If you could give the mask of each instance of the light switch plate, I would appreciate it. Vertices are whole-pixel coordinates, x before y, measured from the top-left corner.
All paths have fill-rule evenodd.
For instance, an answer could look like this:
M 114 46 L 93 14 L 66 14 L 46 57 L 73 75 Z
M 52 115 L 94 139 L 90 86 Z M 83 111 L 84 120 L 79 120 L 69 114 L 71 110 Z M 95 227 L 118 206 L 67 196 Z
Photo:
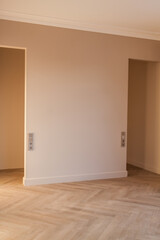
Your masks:
M 34 135 L 33 133 L 29 133 L 28 136 L 28 151 L 32 151 L 33 149 Z
M 125 132 L 121 132 L 121 147 L 125 147 L 126 143 L 126 133 Z

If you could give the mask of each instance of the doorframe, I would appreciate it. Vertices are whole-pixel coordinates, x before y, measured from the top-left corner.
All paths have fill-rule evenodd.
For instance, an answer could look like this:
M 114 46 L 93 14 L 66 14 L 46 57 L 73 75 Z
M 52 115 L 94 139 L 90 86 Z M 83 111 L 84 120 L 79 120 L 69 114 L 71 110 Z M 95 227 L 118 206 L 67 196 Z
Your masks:
M 23 47 L 19 47 L 7 45 L 1 45 L 0 43 L 0 47 L 3 48 L 15 49 L 24 50 L 24 56 L 25 54 L 24 59 L 25 62 L 24 67 L 25 68 L 24 71 L 25 71 L 24 78 L 24 175 L 23 179 L 26 178 L 27 167 L 26 166 L 26 159 L 27 147 L 27 143 L 26 138 L 27 140 L 26 124 L 26 104 L 27 88 L 27 48 Z
M 129 121 L 128 123 L 129 106 L 129 74 L 130 60 L 138 61 L 142 61 L 148 63 L 160 63 L 160 60 L 159 59 L 143 58 L 138 58 L 130 57 L 126 60 L 128 60 L 127 64 L 128 68 L 127 67 L 128 71 L 127 69 L 128 73 L 127 88 L 127 138 L 126 153 L 126 167 L 127 165 L 128 159 L 127 155 L 128 157 L 128 131 L 129 133 L 128 129 L 128 125 Z M 133 165 L 135 166 L 146 170 L 151 172 L 156 173 L 156 170 L 152 170 L 154 169 L 152 168 L 149 169 L 147 166 L 147 168 L 141 165 L 137 166 L 139 165 Z M 157 173 L 159 174 L 158 171 Z

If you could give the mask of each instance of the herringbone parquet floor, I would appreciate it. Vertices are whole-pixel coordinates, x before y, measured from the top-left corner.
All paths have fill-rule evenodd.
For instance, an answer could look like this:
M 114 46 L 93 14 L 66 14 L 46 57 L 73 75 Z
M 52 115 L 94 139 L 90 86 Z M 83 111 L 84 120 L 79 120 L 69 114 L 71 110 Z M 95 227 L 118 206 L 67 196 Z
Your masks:
M 160 175 L 153 174 L 143 170 L 129 166 L 129 177 L 121 179 L 103 180 L 74 183 L 58 184 L 29 187 L 23 187 L 22 182 L 23 171 L 0 171 L 0 240 L 160 240 Z

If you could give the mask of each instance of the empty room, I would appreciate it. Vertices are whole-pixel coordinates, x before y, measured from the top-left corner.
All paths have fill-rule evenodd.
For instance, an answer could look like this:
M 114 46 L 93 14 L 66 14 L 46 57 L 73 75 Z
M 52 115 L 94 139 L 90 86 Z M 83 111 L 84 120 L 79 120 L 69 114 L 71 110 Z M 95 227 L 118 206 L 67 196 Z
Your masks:
M 52 1 L 48 0 L 0 0 L 0 240 L 160 240 L 160 114 L 160 23 L 159 18 L 160 4 L 158 0 L 143 0 L 136 3 L 132 0 L 117 1 L 113 0 Z

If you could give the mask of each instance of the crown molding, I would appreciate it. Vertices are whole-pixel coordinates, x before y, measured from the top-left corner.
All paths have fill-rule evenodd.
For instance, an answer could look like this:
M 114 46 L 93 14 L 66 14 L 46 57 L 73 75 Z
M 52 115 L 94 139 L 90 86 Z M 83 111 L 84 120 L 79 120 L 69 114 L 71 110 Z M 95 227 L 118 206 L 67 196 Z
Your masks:
M 109 34 L 122 36 L 140 38 L 145 39 L 156 40 L 160 41 L 160 32 L 141 31 L 136 29 L 123 28 L 119 27 L 112 26 L 106 25 L 101 25 L 72 20 L 60 18 L 58 18 L 43 16 L 36 15 L 26 14 L 18 12 L 8 11 L 0 9 L 0 19 L 7 20 L 22 22 L 35 24 L 39 24 L 49 26 L 79 30 Z

